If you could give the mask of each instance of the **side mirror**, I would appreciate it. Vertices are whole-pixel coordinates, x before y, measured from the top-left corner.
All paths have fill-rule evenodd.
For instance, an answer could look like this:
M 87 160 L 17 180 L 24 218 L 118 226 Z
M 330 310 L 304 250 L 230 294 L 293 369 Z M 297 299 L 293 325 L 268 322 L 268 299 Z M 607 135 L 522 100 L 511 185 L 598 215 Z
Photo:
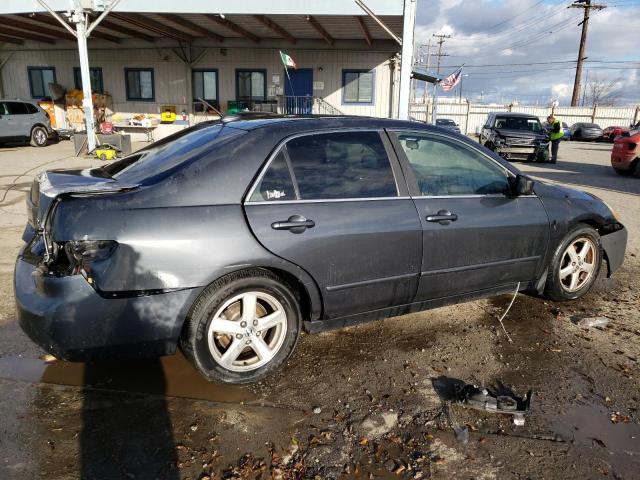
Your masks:
M 535 182 L 527 176 L 520 174 L 519 173 L 516 177 L 511 179 L 512 186 L 512 190 L 513 194 L 517 196 L 526 195 L 532 195 L 534 192 L 534 186 Z

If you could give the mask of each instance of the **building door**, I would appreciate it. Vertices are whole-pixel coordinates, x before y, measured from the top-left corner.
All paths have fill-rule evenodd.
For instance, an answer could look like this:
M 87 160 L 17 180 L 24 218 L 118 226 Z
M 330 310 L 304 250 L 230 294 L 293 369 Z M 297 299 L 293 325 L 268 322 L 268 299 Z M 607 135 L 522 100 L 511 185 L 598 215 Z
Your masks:
M 284 73 L 285 90 L 285 113 L 290 114 L 311 114 L 313 107 L 313 69 L 309 68 L 303 69 L 288 69 L 288 77 L 286 69 Z

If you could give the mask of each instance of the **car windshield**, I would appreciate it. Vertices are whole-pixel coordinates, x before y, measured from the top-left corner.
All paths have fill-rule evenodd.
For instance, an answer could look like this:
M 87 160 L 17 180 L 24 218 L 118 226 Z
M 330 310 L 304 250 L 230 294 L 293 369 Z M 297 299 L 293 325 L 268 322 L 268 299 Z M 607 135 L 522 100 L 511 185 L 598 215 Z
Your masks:
M 537 118 L 533 117 L 496 117 L 494 125 L 495 128 L 499 128 L 511 130 L 521 130 L 526 131 L 539 132 L 542 130 L 542 126 Z
M 436 121 L 436 125 L 447 126 L 456 126 L 455 122 L 453 120 L 449 119 L 437 119 Z

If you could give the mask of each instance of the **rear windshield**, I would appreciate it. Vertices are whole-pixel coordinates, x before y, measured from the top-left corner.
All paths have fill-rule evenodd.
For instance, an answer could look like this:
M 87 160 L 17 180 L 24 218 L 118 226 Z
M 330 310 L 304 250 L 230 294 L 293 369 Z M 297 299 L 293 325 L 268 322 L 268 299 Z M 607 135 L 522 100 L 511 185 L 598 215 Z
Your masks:
M 203 122 L 162 139 L 122 159 L 99 168 L 100 172 L 96 172 L 127 183 L 146 183 L 158 177 L 164 177 L 185 164 L 206 156 L 214 149 L 223 148 L 229 142 L 247 132 L 225 126 L 218 122 Z
M 494 125 L 494 128 L 499 128 L 513 130 L 521 130 L 539 132 L 542 130 L 542 126 L 539 120 L 534 117 L 496 117 Z
M 436 122 L 437 125 L 454 126 L 456 125 L 454 121 L 449 119 L 437 119 Z
M 584 123 L 580 126 L 587 128 L 600 128 L 597 124 L 589 123 Z

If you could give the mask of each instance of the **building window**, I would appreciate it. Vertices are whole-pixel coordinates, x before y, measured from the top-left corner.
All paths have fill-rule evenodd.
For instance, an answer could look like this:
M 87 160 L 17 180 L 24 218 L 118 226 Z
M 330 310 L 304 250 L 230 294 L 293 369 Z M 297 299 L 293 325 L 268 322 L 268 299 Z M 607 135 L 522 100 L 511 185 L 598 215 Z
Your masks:
M 103 82 L 102 68 L 98 67 L 92 67 L 89 69 L 91 88 L 92 92 L 104 93 Z M 81 71 L 79 67 L 74 67 L 74 83 L 76 89 L 82 90 Z
M 48 96 L 50 96 L 48 84 L 51 83 L 56 83 L 55 67 L 28 67 L 28 73 L 31 98 L 42 98 Z
M 192 79 L 193 99 L 196 111 L 203 111 L 205 106 L 198 101 L 202 99 L 214 107 L 218 109 L 218 71 L 214 69 L 194 69 L 192 72 Z
M 154 70 L 150 68 L 125 68 L 126 95 L 127 101 L 155 101 L 154 80 Z
M 236 96 L 238 101 L 252 102 L 266 100 L 266 70 L 236 70 L 236 80 L 237 94 Z
M 358 104 L 373 104 L 374 100 L 374 72 L 366 70 L 343 70 L 342 81 L 343 90 L 342 103 L 347 104 L 353 103 Z

